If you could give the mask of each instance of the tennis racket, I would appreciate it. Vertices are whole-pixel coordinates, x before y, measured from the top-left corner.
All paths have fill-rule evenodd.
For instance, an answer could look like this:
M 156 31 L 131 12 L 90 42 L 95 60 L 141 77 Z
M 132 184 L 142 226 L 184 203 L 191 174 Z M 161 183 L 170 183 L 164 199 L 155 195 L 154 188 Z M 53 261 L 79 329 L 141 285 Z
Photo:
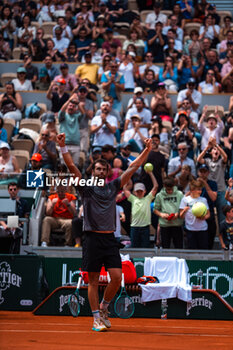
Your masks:
M 77 317 L 78 316 L 80 312 L 79 295 L 79 291 L 82 279 L 81 275 L 78 280 L 77 286 L 75 291 L 74 294 L 70 295 L 68 301 L 68 305 L 71 313 L 73 317 Z
M 126 319 L 131 317 L 134 313 L 135 308 L 134 303 L 132 299 L 127 293 L 125 287 L 124 274 L 122 274 L 121 289 L 120 293 L 116 300 L 115 299 L 114 308 L 115 312 L 118 317 L 121 318 Z

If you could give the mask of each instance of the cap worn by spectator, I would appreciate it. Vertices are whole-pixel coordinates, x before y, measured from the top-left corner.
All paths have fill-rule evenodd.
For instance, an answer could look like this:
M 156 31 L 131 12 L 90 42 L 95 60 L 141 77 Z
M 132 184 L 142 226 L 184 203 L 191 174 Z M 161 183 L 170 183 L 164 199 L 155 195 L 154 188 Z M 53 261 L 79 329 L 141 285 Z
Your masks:
M 50 112 L 46 112 L 48 113 L 43 113 L 41 117 L 42 122 L 44 123 L 55 122 L 55 117 L 54 113 Z
M 156 115 L 155 115 L 153 117 L 152 115 L 151 121 L 155 121 L 162 122 L 161 117 Z
M 134 115 L 133 116 L 132 114 L 131 119 L 136 118 L 140 120 L 141 120 L 141 116 L 137 114 Z
M 48 76 L 48 72 L 46 68 L 47 67 L 42 67 L 39 73 L 39 78 L 43 78 Z
M 78 91 L 82 92 L 81 91 L 87 92 L 88 91 L 86 87 L 84 86 L 80 86 L 78 89 Z
M 60 69 L 68 69 L 69 67 L 67 63 L 63 63 L 60 65 Z
M 38 162 L 42 161 L 42 157 L 40 153 L 34 153 L 31 158 L 31 162 L 33 160 Z
M 124 142 L 119 145 L 121 149 L 122 148 L 124 149 L 127 148 L 131 148 L 131 144 L 128 142 Z
M 8 143 L 4 141 L 0 141 L 0 149 L 7 148 L 9 151 L 10 149 L 10 147 Z
M 134 94 L 141 93 L 143 93 L 143 91 L 142 87 L 136 87 L 134 90 Z
M 207 164 L 201 164 L 198 168 L 198 170 L 200 170 L 204 169 L 209 171 L 209 166 L 208 168 Z
M 93 148 L 92 153 L 101 153 L 102 149 L 102 147 L 97 146 Z
M 134 52 L 130 51 L 129 50 L 128 55 L 129 55 L 133 57 L 136 57 L 136 54 Z
M 157 89 L 160 88 L 166 88 L 166 87 L 165 83 L 161 82 L 157 84 Z
M 211 114 L 207 117 L 207 122 L 210 118 L 211 119 L 217 120 L 217 118 L 213 113 Z
M 27 73 L 25 68 L 24 67 L 20 67 L 17 69 L 17 73 Z
M 182 110 L 178 112 L 178 115 L 179 117 L 183 115 L 187 117 L 187 112 L 184 110 Z
M 192 83 L 195 84 L 196 82 L 195 78 L 191 77 L 190 79 L 189 77 L 188 84 Z
M 145 185 L 142 183 L 136 183 L 134 186 L 134 191 L 140 191 L 138 190 L 145 191 L 146 190 Z
M 61 78 L 60 77 L 57 81 L 57 84 L 62 85 L 66 85 L 66 83 L 65 79 Z
M 55 28 L 55 32 L 59 32 L 57 31 L 61 32 L 60 31 L 62 32 L 62 28 L 60 26 L 56 26 Z

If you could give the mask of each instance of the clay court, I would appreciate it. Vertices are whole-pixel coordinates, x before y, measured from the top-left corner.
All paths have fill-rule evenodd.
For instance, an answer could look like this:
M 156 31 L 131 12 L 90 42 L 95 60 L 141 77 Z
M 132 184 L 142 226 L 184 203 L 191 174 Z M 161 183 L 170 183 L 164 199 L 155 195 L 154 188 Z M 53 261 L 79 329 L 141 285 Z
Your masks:
M 103 333 L 96 333 L 91 331 L 92 317 L 81 317 L 75 318 L 67 316 L 36 316 L 29 312 L 14 312 L 0 311 L 0 346 L 1 350 L 15 349 L 20 350 L 26 349 L 40 350 L 44 349 L 48 350 L 97 349 L 132 349 L 136 350 L 143 349 L 175 349 L 179 350 L 184 349 L 190 350 L 195 349 L 201 350 L 212 349 L 231 350 L 233 342 L 233 322 L 229 321 L 184 320 L 169 320 L 133 318 L 127 320 L 117 319 L 112 319 L 112 329 Z

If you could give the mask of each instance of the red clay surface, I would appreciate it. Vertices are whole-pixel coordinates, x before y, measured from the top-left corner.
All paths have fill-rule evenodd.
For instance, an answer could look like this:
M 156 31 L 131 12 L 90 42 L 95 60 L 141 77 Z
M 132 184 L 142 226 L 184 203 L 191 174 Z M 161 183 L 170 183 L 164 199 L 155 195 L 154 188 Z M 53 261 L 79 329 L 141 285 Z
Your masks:
M 116 319 L 112 319 L 112 328 L 106 332 L 102 333 L 96 333 L 91 330 L 92 322 L 92 317 L 82 317 L 74 318 L 71 316 L 36 316 L 29 312 L 16 312 L 0 311 L 0 350 L 10 350 L 14 349 L 21 350 L 74 350 L 72 349 L 81 350 L 98 349 L 109 350 L 130 349 L 134 350 L 149 349 L 200 350 L 212 349 L 233 350 L 233 322 L 229 321 L 184 320 L 138 319 L 134 318 L 126 320 Z

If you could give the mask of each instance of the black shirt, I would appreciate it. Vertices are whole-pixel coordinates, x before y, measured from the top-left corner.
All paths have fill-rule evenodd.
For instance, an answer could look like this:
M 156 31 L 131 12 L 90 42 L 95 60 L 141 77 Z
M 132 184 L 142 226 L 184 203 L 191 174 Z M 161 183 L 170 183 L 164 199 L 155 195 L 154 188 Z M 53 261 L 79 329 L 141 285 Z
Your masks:
M 158 192 L 163 186 L 162 173 L 162 169 L 166 168 L 165 167 L 165 157 L 159 152 L 151 151 L 148 156 L 146 163 L 151 163 L 153 166 L 153 173 L 158 183 Z M 144 183 L 146 187 L 147 193 L 150 192 L 153 186 L 150 176 L 142 169 L 140 180 Z
M 164 62 L 164 54 L 163 49 L 167 42 L 167 38 L 166 36 L 162 34 L 162 37 L 164 41 L 164 46 L 161 45 L 158 36 L 155 40 L 152 44 L 153 45 L 148 45 L 148 51 L 152 53 L 154 57 L 153 63 L 154 62 Z M 151 39 L 156 35 L 156 31 L 154 30 L 149 30 L 147 40 L 147 42 Z
M 206 198 L 208 203 L 211 216 L 214 215 L 214 211 L 215 201 L 212 201 L 209 196 L 207 191 L 206 190 L 204 186 L 202 190 L 201 197 L 202 197 Z M 217 187 L 217 183 L 216 182 L 211 180 L 207 180 L 207 184 L 208 184 L 212 191 L 216 192 L 218 191 Z
M 57 92 L 53 92 L 52 95 L 52 100 L 51 98 L 52 104 L 52 109 L 51 107 L 52 112 L 56 113 L 60 111 L 60 110 L 64 104 L 69 98 L 70 97 L 68 93 L 65 92 L 60 98 Z

